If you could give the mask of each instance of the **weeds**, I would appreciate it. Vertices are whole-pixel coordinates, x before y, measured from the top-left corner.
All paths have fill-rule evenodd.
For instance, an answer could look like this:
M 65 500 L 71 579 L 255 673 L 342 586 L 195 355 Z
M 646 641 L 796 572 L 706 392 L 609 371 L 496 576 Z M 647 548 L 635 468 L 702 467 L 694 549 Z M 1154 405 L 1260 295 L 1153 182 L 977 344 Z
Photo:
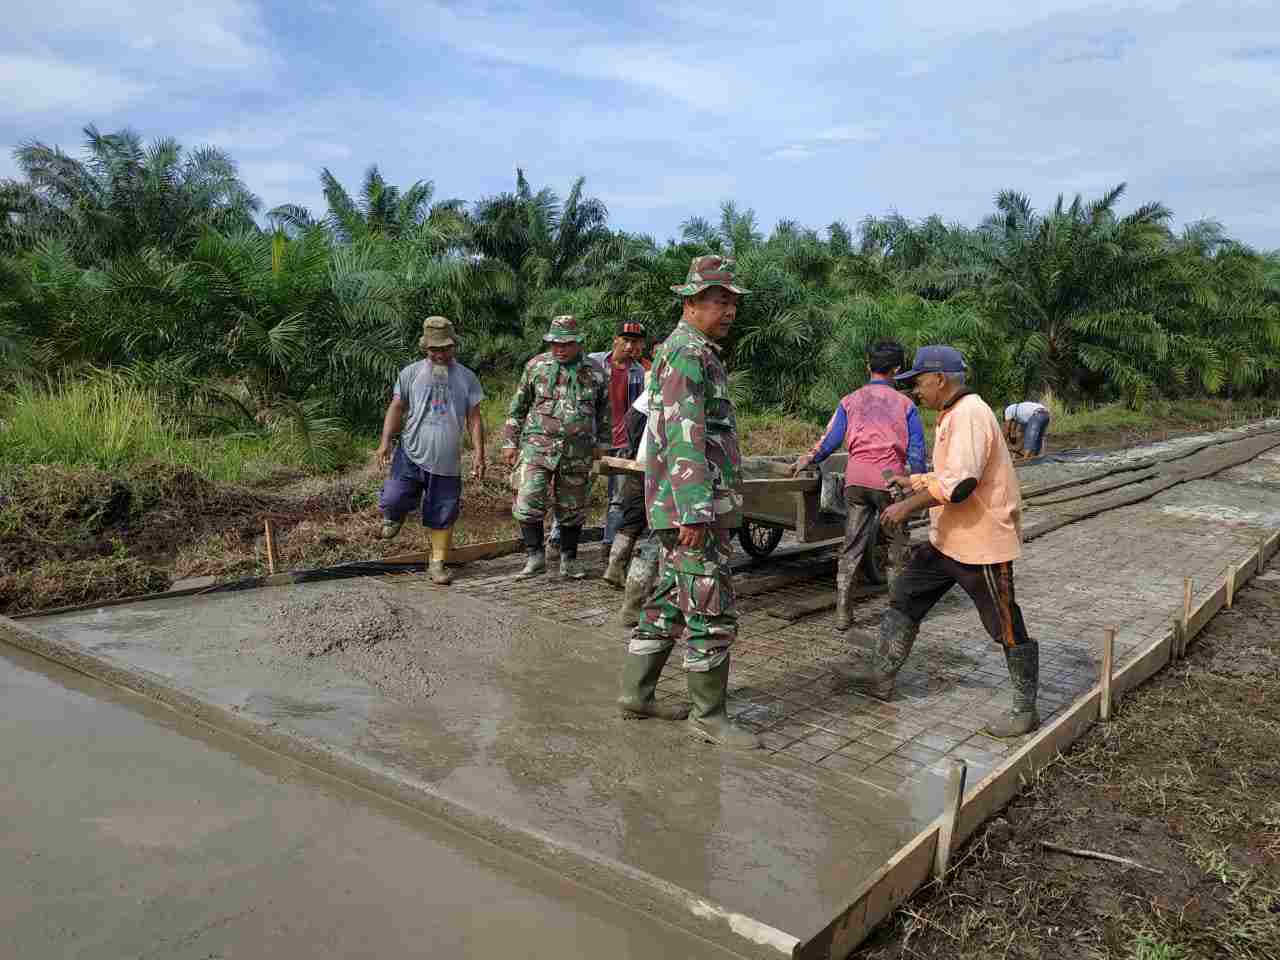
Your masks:
M 1187 956 L 1185 950 L 1180 946 L 1162 940 L 1152 931 L 1141 931 L 1135 935 L 1129 949 L 1129 960 L 1184 960 Z

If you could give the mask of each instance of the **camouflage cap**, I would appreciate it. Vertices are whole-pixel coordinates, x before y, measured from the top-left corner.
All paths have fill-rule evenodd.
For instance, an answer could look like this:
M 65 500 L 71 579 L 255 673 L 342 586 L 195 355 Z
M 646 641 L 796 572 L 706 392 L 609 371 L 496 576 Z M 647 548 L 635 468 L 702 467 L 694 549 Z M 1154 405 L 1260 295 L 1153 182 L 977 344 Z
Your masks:
M 743 295 L 751 292 L 735 285 L 733 269 L 735 265 L 735 260 L 717 255 L 703 255 L 692 260 L 685 285 L 672 285 L 671 290 L 682 297 L 691 297 L 713 286 L 720 286 L 734 293 Z
M 456 336 L 452 323 L 446 318 L 442 316 L 432 316 L 423 321 L 423 335 L 420 339 L 419 344 L 420 348 L 425 351 L 429 347 L 439 348 L 456 345 Z
M 543 338 L 544 342 L 559 343 L 576 342 L 581 343 L 583 339 L 576 317 L 569 315 L 561 315 L 552 319 L 548 333 Z

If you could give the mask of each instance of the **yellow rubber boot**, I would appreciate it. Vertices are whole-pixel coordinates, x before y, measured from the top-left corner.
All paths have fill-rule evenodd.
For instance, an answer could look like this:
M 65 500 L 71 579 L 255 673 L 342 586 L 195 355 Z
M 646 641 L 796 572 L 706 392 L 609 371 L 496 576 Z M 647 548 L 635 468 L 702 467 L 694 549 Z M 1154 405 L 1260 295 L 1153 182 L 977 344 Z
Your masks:
M 429 566 L 429 575 L 432 582 L 439 585 L 449 585 L 452 581 L 452 575 L 445 566 L 451 546 L 452 538 L 452 527 L 447 528 L 430 530 L 431 554 Z

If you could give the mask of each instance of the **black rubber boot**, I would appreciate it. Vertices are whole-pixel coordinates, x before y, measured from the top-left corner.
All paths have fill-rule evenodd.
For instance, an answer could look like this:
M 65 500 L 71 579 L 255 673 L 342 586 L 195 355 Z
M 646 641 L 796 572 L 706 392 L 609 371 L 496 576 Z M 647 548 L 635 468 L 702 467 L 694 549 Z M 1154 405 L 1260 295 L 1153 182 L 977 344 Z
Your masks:
M 649 654 L 628 653 L 624 664 L 621 681 L 621 694 L 617 701 L 623 715 L 630 718 L 654 717 L 673 721 L 684 720 L 689 714 L 689 707 L 684 705 L 658 703 L 654 697 L 660 675 L 671 653 L 671 647 L 661 653 Z
M 575 579 L 582 579 L 586 577 L 587 573 L 578 558 L 578 548 L 581 532 L 581 526 L 568 526 L 562 525 L 560 529 L 561 536 L 560 557 L 560 576 Z
M 855 690 L 887 701 L 892 697 L 896 675 L 909 655 L 918 633 L 918 626 L 905 615 L 890 607 L 882 616 L 876 649 L 869 659 L 853 659 L 833 664 L 832 669 Z
M 1037 728 L 1041 722 L 1036 707 L 1038 688 L 1038 668 L 1039 664 L 1038 643 L 1032 639 L 1005 650 L 1006 661 L 1013 687 L 1011 709 L 1007 714 L 987 725 L 982 732 L 994 737 L 1001 738 L 1021 736 Z
M 836 577 L 836 592 L 835 625 L 836 629 L 842 631 L 848 630 L 852 621 L 852 589 L 856 578 L 855 573 L 856 568 L 844 556 L 838 562 Z
M 544 544 L 544 534 L 543 523 L 539 522 L 521 523 L 521 535 L 524 542 L 527 558 L 525 565 L 520 572 L 516 574 L 515 579 L 526 579 L 544 573 L 546 568 L 546 560 Z
M 691 670 L 686 672 L 689 693 L 693 704 L 688 720 L 690 731 L 696 738 L 732 749 L 755 749 L 760 747 L 759 738 L 753 733 L 731 722 L 726 711 L 729 662 L 727 656 L 725 662 L 709 671 L 696 672 Z

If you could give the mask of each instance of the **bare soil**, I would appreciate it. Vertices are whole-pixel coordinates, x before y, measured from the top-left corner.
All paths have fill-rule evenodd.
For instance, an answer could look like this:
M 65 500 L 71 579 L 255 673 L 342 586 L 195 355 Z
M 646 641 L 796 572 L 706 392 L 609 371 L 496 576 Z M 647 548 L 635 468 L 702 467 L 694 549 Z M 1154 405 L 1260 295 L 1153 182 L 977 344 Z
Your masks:
M 428 551 L 429 539 L 415 517 L 409 517 L 396 540 L 381 540 L 378 497 L 386 470 L 371 462 L 328 477 L 310 477 L 284 471 L 264 483 L 248 487 L 212 483 L 190 471 L 146 463 L 120 476 L 83 468 L 34 465 L 0 477 L 0 614 L 11 614 L 158 592 L 183 579 L 210 575 L 221 581 L 267 573 L 264 520 L 272 519 L 278 563 L 282 569 L 300 569 Z M 463 514 L 454 532 L 457 544 L 516 536 L 506 468 L 492 464 L 484 482 L 464 481 Z M 589 522 L 600 522 L 604 484 L 595 483 Z
M 1268 572 L 1240 594 L 1232 610 L 1223 611 L 1193 645 L 1188 657 L 1127 696 L 1110 724 L 1097 726 L 959 851 L 945 885 L 930 884 L 885 922 L 854 956 L 880 960 L 905 957 L 1184 960 L 1195 958 L 1280 959 L 1280 573 Z M 1046 851 L 1040 841 L 1128 857 L 1160 873 Z

